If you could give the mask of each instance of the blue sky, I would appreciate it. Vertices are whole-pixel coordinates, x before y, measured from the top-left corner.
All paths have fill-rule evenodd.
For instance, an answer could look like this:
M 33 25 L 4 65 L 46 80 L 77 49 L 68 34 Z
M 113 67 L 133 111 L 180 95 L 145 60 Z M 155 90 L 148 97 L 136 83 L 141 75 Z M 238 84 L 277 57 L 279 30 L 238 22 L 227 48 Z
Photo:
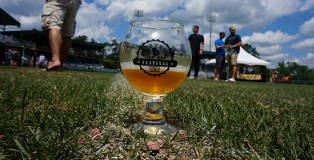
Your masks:
M 144 18 L 150 18 L 169 19 L 177 21 L 185 25 L 186 37 L 191 33 L 191 29 L 193 25 L 199 25 L 201 34 L 205 35 L 205 49 L 209 50 L 210 37 L 209 30 L 210 23 L 206 21 L 206 15 L 215 15 L 216 21 L 213 23 L 212 34 L 211 50 L 214 51 L 214 40 L 218 38 L 218 32 L 225 31 L 228 35 L 228 29 L 231 25 L 236 27 L 238 33 L 242 38 L 243 43 L 248 43 L 255 47 L 264 60 L 269 60 L 273 66 L 277 66 L 277 63 L 283 61 L 289 61 L 314 68 L 314 0 L 231 0 L 196 0 L 83 0 L 83 4 L 78 12 L 77 21 L 77 29 L 74 36 L 85 35 L 96 40 L 100 43 L 114 39 L 122 41 L 127 33 L 130 21 L 135 20 L 134 13 L 135 10 L 144 10 Z M 6 11 L 22 23 L 21 29 L 40 29 L 40 16 L 44 0 L 25 0 L 0 0 L 1 8 Z M 8 30 L 18 30 L 14 27 L 9 27 Z

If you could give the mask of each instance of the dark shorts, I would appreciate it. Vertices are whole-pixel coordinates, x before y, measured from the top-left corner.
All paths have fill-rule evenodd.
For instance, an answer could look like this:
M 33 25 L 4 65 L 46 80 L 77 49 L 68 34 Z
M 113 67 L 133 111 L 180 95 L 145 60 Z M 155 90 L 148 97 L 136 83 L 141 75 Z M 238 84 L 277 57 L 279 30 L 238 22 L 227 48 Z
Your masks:
M 224 69 L 225 63 L 225 55 L 216 55 L 216 68 L 217 70 L 221 70 Z

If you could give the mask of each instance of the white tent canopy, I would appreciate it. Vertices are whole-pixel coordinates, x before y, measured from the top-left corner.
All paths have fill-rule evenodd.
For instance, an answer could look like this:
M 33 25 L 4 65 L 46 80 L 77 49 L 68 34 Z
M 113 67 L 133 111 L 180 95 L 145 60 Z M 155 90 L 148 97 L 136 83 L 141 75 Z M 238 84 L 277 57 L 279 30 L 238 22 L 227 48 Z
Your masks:
M 248 53 L 241 47 L 240 48 L 240 52 L 238 56 L 237 62 L 238 64 L 242 64 L 252 66 L 269 66 L 272 64 L 268 62 L 261 59 L 255 57 Z M 211 64 L 215 64 L 216 62 L 216 60 L 214 59 L 212 59 L 205 62 L 206 65 Z

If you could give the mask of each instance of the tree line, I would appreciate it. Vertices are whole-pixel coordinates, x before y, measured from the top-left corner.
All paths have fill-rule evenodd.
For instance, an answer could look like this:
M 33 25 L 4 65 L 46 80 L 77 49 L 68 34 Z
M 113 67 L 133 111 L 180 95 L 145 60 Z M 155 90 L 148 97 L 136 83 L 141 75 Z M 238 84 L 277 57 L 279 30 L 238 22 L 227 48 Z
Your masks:
M 106 67 L 104 68 L 115 69 L 119 68 L 119 48 L 121 43 L 118 43 L 117 40 L 114 39 L 110 42 L 106 42 L 102 43 L 104 47 L 102 51 L 101 52 L 97 51 L 90 50 L 80 51 L 75 51 L 75 54 L 79 56 L 82 56 L 97 59 L 102 60 L 103 64 Z M 83 42 L 88 42 L 88 37 L 84 35 L 83 36 L 79 36 L 72 38 L 75 40 L 77 40 Z M 91 43 L 97 43 L 97 41 L 92 38 L 90 42 Z
M 279 72 L 279 74 L 286 77 L 290 77 L 295 80 L 308 81 L 314 81 L 314 68 L 312 68 L 312 69 L 307 66 L 298 64 L 299 63 L 293 62 L 289 62 L 281 61 L 283 62 L 279 62 L 277 67 L 273 70 Z M 256 48 L 252 47 L 253 46 L 249 44 L 245 44 L 242 46 L 244 50 L 245 50 L 252 55 L 258 58 L 260 58 L 260 54 L 257 52 Z M 268 74 L 270 73 L 269 68 L 267 74 L 268 78 L 270 76 L 272 76 Z

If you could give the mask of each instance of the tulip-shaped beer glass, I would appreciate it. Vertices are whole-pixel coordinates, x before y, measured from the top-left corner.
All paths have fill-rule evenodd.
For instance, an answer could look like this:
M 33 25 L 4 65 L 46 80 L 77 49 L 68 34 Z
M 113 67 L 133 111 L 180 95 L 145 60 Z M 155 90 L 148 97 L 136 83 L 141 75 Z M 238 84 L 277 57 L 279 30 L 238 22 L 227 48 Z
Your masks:
M 181 24 L 173 21 L 165 20 L 138 20 L 130 23 L 129 31 L 120 49 L 120 62 L 123 74 L 129 83 L 138 90 L 143 93 L 146 109 L 141 122 L 135 124 L 135 128 L 143 128 L 145 133 L 152 134 L 171 133 L 176 131 L 175 127 L 173 127 L 166 123 L 161 109 L 163 99 L 167 93 L 171 92 L 177 88 L 185 79 L 190 67 L 191 59 L 191 51 L 187 40 L 185 37 L 184 26 Z

